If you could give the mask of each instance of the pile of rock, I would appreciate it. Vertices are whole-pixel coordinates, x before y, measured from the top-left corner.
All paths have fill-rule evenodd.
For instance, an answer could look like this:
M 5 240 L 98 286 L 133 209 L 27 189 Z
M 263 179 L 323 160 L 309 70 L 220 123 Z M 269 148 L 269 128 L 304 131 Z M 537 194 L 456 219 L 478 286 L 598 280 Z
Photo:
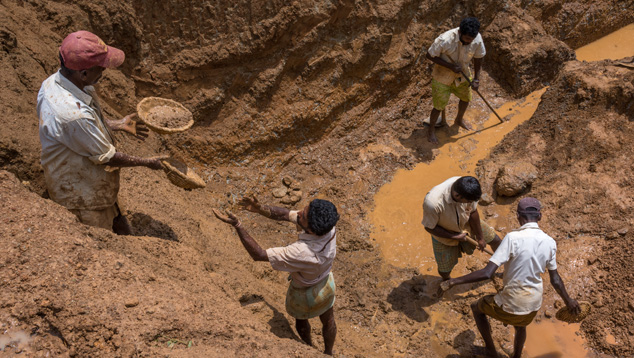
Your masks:
M 293 205 L 301 200 L 303 194 L 301 190 L 299 182 L 289 177 L 284 177 L 282 181 L 283 185 L 279 187 L 272 190 L 272 195 L 276 198 L 280 199 L 281 203 L 289 205 Z

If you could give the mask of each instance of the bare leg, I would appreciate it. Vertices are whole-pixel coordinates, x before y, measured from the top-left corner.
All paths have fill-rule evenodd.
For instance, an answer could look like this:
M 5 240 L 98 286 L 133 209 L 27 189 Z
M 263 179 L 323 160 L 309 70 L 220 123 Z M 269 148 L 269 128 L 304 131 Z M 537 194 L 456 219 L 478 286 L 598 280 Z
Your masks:
M 435 134 L 435 125 L 441 112 L 437 109 L 433 108 L 430 115 L 430 124 L 428 130 L 428 141 L 434 144 L 438 144 L 438 140 Z
M 447 125 L 446 110 L 447 109 L 443 109 L 441 113 L 441 125 L 445 126 Z
M 310 324 L 308 320 L 296 319 L 296 329 L 302 340 L 307 344 L 311 346 L 312 346 L 311 329 L 311 328 Z
M 471 303 L 471 307 L 477 327 L 485 343 L 485 347 L 488 353 L 492 357 L 498 357 L 496 349 L 492 338 L 490 325 L 486 316 L 477 306 L 477 302 Z
M 461 100 L 459 101 L 458 112 L 456 118 L 453 125 L 455 126 L 459 126 L 467 130 L 471 130 L 472 129 L 470 125 L 466 124 L 463 120 L 464 114 L 468 108 L 469 102 L 465 102 Z
M 491 246 L 492 250 L 495 252 L 501 243 L 502 240 L 501 240 L 497 234 L 496 234 L 494 239 L 489 243 L 489 246 Z
M 514 347 L 514 353 L 512 358 L 521 358 L 522 353 L 524 344 L 526 340 L 527 335 L 526 331 L 526 327 L 514 326 L 515 330 Z
M 320 314 L 320 319 L 322 323 L 322 332 L 324 340 L 325 346 L 324 354 L 331 355 L 333 354 L 333 348 L 336 336 L 337 330 L 336 324 L 334 316 L 334 311 L 332 307 L 331 308 L 321 315 Z

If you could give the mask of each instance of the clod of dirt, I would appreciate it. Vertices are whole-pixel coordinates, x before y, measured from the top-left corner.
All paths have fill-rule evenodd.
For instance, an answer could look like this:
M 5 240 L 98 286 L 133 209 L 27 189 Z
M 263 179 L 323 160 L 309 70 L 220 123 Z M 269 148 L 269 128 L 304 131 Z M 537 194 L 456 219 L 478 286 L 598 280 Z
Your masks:
M 532 183 L 537 177 L 537 168 L 530 163 L 522 162 L 516 162 L 505 166 L 500 169 L 495 185 L 496 192 L 500 195 L 509 197 L 518 195 L 528 189 Z
M 160 127 L 173 129 L 180 128 L 188 124 L 191 119 L 191 114 L 187 111 L 183 109 L 175 107 L 162 105 L 151 108 L 148 112 L 146 120 L 155 125 Z
M 294 181 L 292 178 L 288 177 L 284 177 L 283 180 L 283 184 L 287 187 L 291 187 L 291 186 Z
M 494 202 L 494 200 L 491 195 L 484 193 L 477 204 L 485 206 L 489 205 Z
M 288 195 L 290 196 L 286 196 L 280 200 L 284 204 L 292 205 L 300 201 L 301 200 L 301 196 L 293 195 Z
M 135 306 L 139 305 L 139 301 L 138 298 L 132 298 L 127 300 L 126 300 L 124 304 L 127 308 L 135 307 Z
M 272 195 L 276 198 L 282 198 L 286 195 L 288 191 L 287 188 L 283 187 L 280 187 L 272 190 Z

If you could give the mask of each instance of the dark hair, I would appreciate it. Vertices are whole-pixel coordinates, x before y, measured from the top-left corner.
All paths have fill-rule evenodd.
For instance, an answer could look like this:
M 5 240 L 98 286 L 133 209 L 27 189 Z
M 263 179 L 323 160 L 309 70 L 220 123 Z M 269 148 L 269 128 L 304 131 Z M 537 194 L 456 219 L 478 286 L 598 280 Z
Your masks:
M 317 235 L 321 236 L 329 232 L 336 224 L 339 219 L 339 215 L 334 204 L 326 200 L 315 199 L 310 202 L 307 218 L 309 229 Z
M 480 23 L 477 18 L 473 17 L 468 17 L 464 19 L 460 22 L 459 29 L 461 33 L 461 34 L 473 37 L 475 37 L 478 35 L 480 27 Z
M 518 211 L 519 216 L 530 222 L 535 222 L 539 221 L 541 213 L 540 210 L 530 207 L 525 210 L 521 211 Z
M 477 201 L 481 198 L 482 192 L 479 181 L 475 177 L 469 176 L 465 176 L 458 179 L 454 184 L 452 189 L 458 193 L 462 197 L 470 201 Z

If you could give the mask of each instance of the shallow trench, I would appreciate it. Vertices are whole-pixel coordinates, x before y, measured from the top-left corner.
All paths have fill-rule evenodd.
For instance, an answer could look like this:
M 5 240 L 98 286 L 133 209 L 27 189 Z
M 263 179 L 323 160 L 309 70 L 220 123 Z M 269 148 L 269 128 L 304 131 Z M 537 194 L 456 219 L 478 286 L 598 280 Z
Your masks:
M 487 156 L 493 147 L 517 126 L 531 118 L 547 88 L 543 88 L 532 93 L 525 98 L 498 106 L 496 110 L 507 122 L 500 122 L 488 109 L 480 98 L 474 100 L 464 117 L 477 128 L 475 132 L 441 130 L 439 152 L 430 162 L 420 163 L 410 170 L 398 170 L 391 182 L 381 187 L 374 197 L 375 205 L 369 217 L 374 227 L 372 237 L 379 245 L 382 257 L 393 266 L 404 268 L 413 268 L 428 278 L 427 293 L 431 295 L 439 280 L 429 233 L 425 231 L 420 223 L 423 216 L 422 204 L 427 191 L 452 176 L 475 175 L 476 164 Z M 570 324 L 553 319 L 540 320 L 528 326 L 525 348 L 525 357 L 600 357 L 588 345 L 580 331 L 580 323 Z M 634 55 L 634 43 L 628 40 L 634 38 L 634 23 L 576 50 L 577 60 L 583 61 L 617 60 Z M 559 243 L 559 250 L 567 253 L 559 257 L 559 262 L 572 268 L 570 275 L 582 276 L 591 274 L 584 263 L 593 249 L 596 239 L 580 236 L 572 246 L 569 242 Z M 517 226 L 512 205 L 513 198 L 497 197 L 497 205 L 492 208 L 485 208 L 487 222 L 493 226 L 500 237 Z M 442 309 L 435 309 L 433 305 L 425 309 L 437 334 L 442 330 L 450 330 L 452 324 Z M 464 257 L 454 271 L 453 277 L 464 275 L 479 267 L 466 266 Z M 437 343 L 433 348 L 438 356 L 450 355 L 457 352 Z M 458 293 L 445 295 L 445 300 L 465 296 L 468 290 L 462 290 Z M 479 268 L 484 267 L 488 254 L 475 252 L 482 263 Z M 512 345 L 499 343 L 509 355 L 512 351 Z M 608 333 L 606 341 L 616 345 L 615 337 Z M 508 327 L 508 341 L 513 342 L 513 329 Z M 487 293 L 496 293 L 492 286 Z
M 376 2 L 353 1 L 213 3 L 207 0 L 172 2 L 55 1 L 19 0 L 14 8 L 18 25 L 9 24 L 14 33 L 0 29 L 3 60 L 17 69 L 5 106 L 17 103 L 10 111 L 8 149 L 2 148 L 1 164 L 18 173 L 23 185 L 34 185 L 38 171 L 36 130 L 25 132 L 24 122 L 37 127 L 32 101 L 42 80 L 56 69 L 56 49 L 65 34 L 79 27 L 91 28 L 105 39 L 117 41 L 129 56 L 121 71 L 109 71 L 100 88 L 111 115 L 131 113 L 140 97 L 156 95 L 180 100 L 196 113 L 197 125 L 189 132 L 167 138 L 154 136 L 145 143 L 122 142 L 121 149 L 147 157 L 161 151 L 184 155 L 208 183 L 205 191 L 183 192 L 169 186 L 161 175 L 134 168 L 123 172 L 122 197 L 129 200 L 129 212 L 138 237 L 119 241 L 98 236 L 96 240 L 113 246 L 88 253 L 97 256 L 108 253 L 124 263 L 159 271 L 159 285 L 140 269 L 132 272 L 148 279 L 147 292 L 112 279 L 118 286 L 106 292 L 93 286 L 77 296 L 98 306 L 91 311 L 77 308 L 77 302 L 63 302 L 69 318 L 61 318 L 52 334 L 40 333 L 30 338 L 54 342 L 61 352 L 83 352 L 85 356 L 140 353 L 146 356 L 212 356 L 218 345 L 230 352 L 253 354 L 254 346 L 270 356 L 279 349 L 318 356 L 321 345 L 318 321 L 313 326 L 316 344 L 315 350 L 301 344 L 284 309 L 285 276 L 248 261 L 233 234 L 208 214 L 209 206 L 233 207 L 239 196 L 253 189 L 269 203 L 277 203 L 270 193 L 287 175 L 302 183 L 302 206 L 311 197 L 335 198 L 344 215 L 335 274 L 340 275 L 337 307 L 339 334 L 335 350 L 340 357 L 435 356 L 470 356 L 469 345 L 481 343 L 471 327 L 455 333 L 453 323 L 465 316 L 460 305 L 451 305 L 452 298 L 471 299 L 467 290 L 438 303 L 430 298 L 436 278 L 431 262 L 403 243 L 409 262 L 376 257 L 378 237 L 369 237 L 372 194 L 393 176 L 395 168 L 412 167 L 435 156 L 454 162 L 467 150 L 480 159 L 486 156 L 485 137 L 493 133 L 502 137 L 537 100 L 537 94 L 505 106 L 509 89 L 497 83 L 502 73 L 485 74 L 490 91 L 503 94 L 489 99 L 495 107 L 514 115 L 511 122 L 499 125 L 489 119 L 487 110 L 477 99 L 468 117 L 479 125 L 481 131 L 441 137 L 447 143 L 436 149 L 426 144 L 419 125 L 428 108 L 427 62 L 418 57 L 420 49 L 442 30 L 452 27 L 464 13 L 477 13 L 489 24 L 497 20 L 495 30 L 522 29 L 522 35 L 551 36 L 581 44 L 587 38 L 578 34 L 592 25 L 598 29 L 592 36 L 627 19 L 627 12 L 615 12 L 608 21 L 593 23 L 598 6 L 590 1 L 569 12 L 569 0 L 544 8 L 537 2 L 497 2 L 428 1 Z M 250 218 L 246 219 L 259 240 L 270 246 L 293 239 L 293 229 Z M 151 315 L 122 309 L 124 320 L 117 323 L 98 314 L 122 301 L 111 296 L 132 294 L 143 296 L 138 309 L 153 311 Z M 154 339 L 161 332 L 195 339 L 192 349 L 179 344 L 174 351 Z M 123 338 L 104 347 L 102 332 L 82 325 L 85 316 L 93 320 L 96 327 L 118 330 Z M 512 226 L 503 207 L 489 216 L 502 231 Z M 206 316 L 188 306 L 202 302 L 208 307 L 221 307 Z M 420 214 L 404 223 L 398 219 L 393 227 L 419 226 Z M 523 22 L 529 12 L 550 28 L 547 34 L 537 22 Z M 450 169 L 461 173 L 471 170 L 475 160 Z M 112 274 L 106 261 L 103 270 L 86 271 L 107 277 Z M 583 268 L 583 257 L 572 255 L 568 261 Z M 80 332 L 61 343 L 57 333 Z M 476 269 L 484 257 L 478 256 L 465 267 Z M 547 344 L 548 353 L 563 349 L 561 343 Z M 418 185 L 408 193 L 407 199 L 424 192 Z M 38 16 L 17 10 L 35 7 Z M 33 165 L 28 177 L 22 160 Z M 421 197 L 412 206 L 412 213 L 420 209 Z M 555 69 L 542 62 L 536 69 Z M 53 291 L 34 291 L 35 298 Z M 160 300 L 167 310 L 152 306 Z M 209 292 L 190 292 L 192 286 Z M 26 266 L 24 278 L 33 276 Z

